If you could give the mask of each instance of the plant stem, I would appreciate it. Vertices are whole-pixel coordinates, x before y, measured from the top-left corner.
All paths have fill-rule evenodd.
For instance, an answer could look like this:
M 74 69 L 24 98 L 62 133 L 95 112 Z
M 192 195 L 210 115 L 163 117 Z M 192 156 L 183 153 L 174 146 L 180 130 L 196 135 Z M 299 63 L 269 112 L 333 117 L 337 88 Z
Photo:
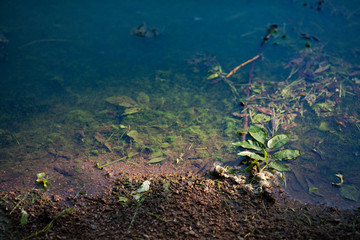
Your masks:
M 263 170 L 267 167 L 268 163 L 268 154 L 266 150 L 264 148 L 264 153 L 265 165 L 260 171 L 260 173 L 264 171 Z
M 124 161 L 127 157 L 126 155 L 125 157 L 123 157 L 119 159 L 113 161 L 102 165 L 99 165 L 99 163 L 96 164 L 96 166 L 98 169 L 102 169 L 104 167 L 115 163 L 120 161 Z

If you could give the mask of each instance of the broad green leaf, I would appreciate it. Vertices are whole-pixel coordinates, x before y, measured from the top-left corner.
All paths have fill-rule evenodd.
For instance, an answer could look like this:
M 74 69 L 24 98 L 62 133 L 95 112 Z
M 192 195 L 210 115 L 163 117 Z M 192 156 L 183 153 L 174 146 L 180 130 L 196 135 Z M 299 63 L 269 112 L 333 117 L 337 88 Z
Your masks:
M 291 136 L 287 134 L 279 134 L 269 139 L 269 140 L 267 144 L 270 149 L 275 149 L 281 147 L 286 144 L 289 140 Z
M 147 162 L 149 164 L 157 163 L 162 161 L 166 159 L 163 157 L 157 157 L 155 158 L 154 158 Z
M 290 171 L 291 169 L 286 165 L 282 163 L 275 161 L 271 161 L 273 162 L 270 162 L 268 166 L 270 166 L 268 167 L 276 170 L 279 171 Z
M 239 152 L 238 155 L 243 156 L 247 156 L 251 158 L 251 159 L 258 160 L 265 160 L 264 157 L 261 156 L 255 153 L 248 151 L 241 151 L 243 152 Z
M 278 161 L 279 160 L 288 160 L 293 159 L 301 155 L 301 152 L 297 150 L 293 150 L 286 149 L 279 151 L 271 155 L 271 158 Z
M 253 125 L 249 127 L 248 131 L 251 136 L 257 141 L 265 145 L 266 137 L 267 139 L 267 134 L 266 130 L 255 125 Z
M 360 194 L 355 185 L 353 185 L 343 184 L 340 189 L 340 192 L 341 196 L 347 199 L 355 201 L 358 201 Z
M 240 147 L 247 149 L 251 149 L 255 150 L 260 151 L 264 149 L 264 147 L 263 147 L 258 143 L 260 142 L 256 142 L 252 140 L 247 140 L 243 141 L 240 141 L 232 144 L 235 146 Z

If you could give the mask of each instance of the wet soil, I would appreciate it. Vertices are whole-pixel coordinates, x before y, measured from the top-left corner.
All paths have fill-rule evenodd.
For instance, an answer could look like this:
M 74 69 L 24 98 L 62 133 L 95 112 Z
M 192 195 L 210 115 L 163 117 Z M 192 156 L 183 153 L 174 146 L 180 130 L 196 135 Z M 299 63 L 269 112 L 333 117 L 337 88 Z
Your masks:
M 19 239 L 33 236 L 31 239 L 214 239 L 360 239 L 360 210 L 340 210 L 320 205 L 305 205 L 288 199 L 281 189 L 274 189 L 272 194 L 254 195 L 245 191 L 243 187 L 227 179 L 215 179 L 211 176 L 189 173 L 150 175 L 145 176 L 114 173 L 109 179 L 109 183 L 99 195 L 91 196 L 79 191 L 75 196 L 64 199 L 55 194 L 38 190 L 20 190 L 9 192 L 2 191 L 0 197 L 1 202 L 0 221 L 1 239 Z M 132 192 L 140 187 L 144 180 L 151 181 L 150 190 L 142 195 L 138 201 L 134 199 Z M 26 224 L 20 225 L 21 209 L 29 214 Z

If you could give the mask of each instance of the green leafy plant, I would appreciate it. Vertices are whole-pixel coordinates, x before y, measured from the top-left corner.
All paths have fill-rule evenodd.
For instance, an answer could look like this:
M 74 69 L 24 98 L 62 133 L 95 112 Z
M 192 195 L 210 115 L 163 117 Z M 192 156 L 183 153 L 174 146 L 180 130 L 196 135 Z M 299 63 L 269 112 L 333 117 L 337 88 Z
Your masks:
M 244 151 L 239 152 L 238 155 L 247 157 L 251 160 L 248 162 L 248 166 L 245 170 L 251 171 L 255 167 L 258 172 L 261 172 L 268 167 L 275 170 L 280 171 L 289 171 L 290 169 L 288 166 L 280 162 L 281 161 L 293 159 L 297 157 L 302 154 L 300 151 L 296 150 L 283 149 L 276 151 L 270 155 L 269 152 L 270 151 L 276 150 L 282 147 L 290 140 L 291 136 L 287 134 L 279 134 L 272 137 L 268 140 L 268 134 L 266 130 L 255 125 L 248 127 L 248 132 L 252 139 L 248 139 L 246 140 L 233 143 L 234 146 L 242 147 Z
M 39 173 L 35 176 L 37 177 L 36 182 L 42 184 L 42 185 L 46 191 L 48 188 L 49 186 L 50 188 L 50 182 L 49 184 L 47 176 L 45 172 L 40 172 L 42 173 Z

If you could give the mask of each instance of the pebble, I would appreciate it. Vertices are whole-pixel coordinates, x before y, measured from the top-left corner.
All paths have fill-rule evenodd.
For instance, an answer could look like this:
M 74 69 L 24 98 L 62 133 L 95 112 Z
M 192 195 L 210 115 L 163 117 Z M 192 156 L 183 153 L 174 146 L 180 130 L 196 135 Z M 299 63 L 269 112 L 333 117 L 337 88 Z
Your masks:
M 96 230 L 97 228 L 97 226 L 93 224 L 91 224 L 90 227 L 92 230 Z

